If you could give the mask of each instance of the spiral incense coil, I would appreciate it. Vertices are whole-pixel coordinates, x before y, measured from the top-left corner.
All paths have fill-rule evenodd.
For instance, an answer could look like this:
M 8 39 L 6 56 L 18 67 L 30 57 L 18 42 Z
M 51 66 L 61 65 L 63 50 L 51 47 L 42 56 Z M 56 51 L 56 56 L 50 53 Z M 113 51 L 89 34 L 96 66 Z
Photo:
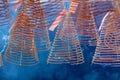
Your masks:
M 31 9 L 30 10 L 31 12 L 30 13 L 34 16 L 30 16 L 32 21 L 31 21 L 33 25 L 34 23 L 34 28 L 33 26 L 34 29 L 35 41 L 37 49 L 37 51 L 41 52 L 39 51 L 45 51 L 50 49 L 50 42 L 49 37 L 48 30 L 46 22 L 46 20 L 43 8 L 42 7 L 42 2 L 41 4 L 39 0 L 36 1 L 35 1 L 31 4 L 33 4 Z
M 70 15 L 67 14 L 64 21 L 62 21 L 64 22 L 60 24 L 56 33 L 56 34 L 51 50 L 48 58 L 47 63 L 52 64 L 69 64 L 73 65 L 82 64 L 84 61 L 83 55 L 81 49 L 80 43 L 78 38 L 77 37 L 77 33 L 75 29 L 75 27 L 73 23 L 73 21 Z M 63 31 L 63 34 L 60 32 Z
M 8 25 L 11 21 L 12 20 L 9 8 L 9 5 L 7 0 L 0 0 L 0 26 Z
M 38 63 L 38 57 L 36 49 L 36 46 L 34 40 L 34 34 L 32 29 L 32 25 L 30 24 L 29 17 L 25 14 L 23 13 L 25 12 L 21 12 L 21 14 L 17 16 L 17 19 L 14 25 L 10 38 L 8 46 L 6 52 L 4 56 L 4 59 L 8 62 L 16 65 L 25 66 L 30 65 L 34 65 Z
M 91 6 L 91 2 L 88 0 L 81 0 L 80 5 L 81 6 L 79 10 L 77 11 L 79 12 L 77 18 L 76 24 L 78 35 L 79 33 L 79 38 L 81 42 L 81 44 L 92 45 L 90 46 L 95 46 L 97 41 L 98 36 L 95 22 L 93 12 L 93 7 Z
M 21 6 L 20 11 L 22 11 L 23 10 L 26 15 L 29 16 L 30 21 L 30 25 L 31 23 L 32 25 L 31 29 L 32 28 L 34 32 L 34 37 L 37 49 L 38 52 L 45 51 L 49 50 L 50 48 L 50 43 L 48 31 L 46 20 L 45 14 L 43 8 L 42 7 L 42 3 L 38 0 L 34 1 L 36 0 L 25 0 L 27 1 L 23 1 L 23 4 L 21 4 L 25 6 Z
M 105 1 L 93 1 L 91 2 L 92 6 L 93 8 L 94 6 L 94 16 L 98 16 L 109 11 L 109 10 L 113 10 L 112 3 L 112 1 L 108 0 L 110 1 L 107 0 L 103 0 Z
M 94 64 L 107 65 L 115 67 L 120 67 L 120 53 L 119 55 L 120 49 L 120 36 L 119 34 L 120 30 L 119 26 L 120 28 L 120 17 L 118 13 L 119 13 L 119 8 L 118 10 L 119 5 L 115 6 L 117 5 L 114 5 L 114 9 L 116 10 L 112 11 L 109 11 L 109 13 L 105 20 L 104 19 L 104 24 L 108 24 L 107 25 L 102 27 L 101 30 L 100 39 L 96 49 L 95 55 L 94 55 L 92 63 Z

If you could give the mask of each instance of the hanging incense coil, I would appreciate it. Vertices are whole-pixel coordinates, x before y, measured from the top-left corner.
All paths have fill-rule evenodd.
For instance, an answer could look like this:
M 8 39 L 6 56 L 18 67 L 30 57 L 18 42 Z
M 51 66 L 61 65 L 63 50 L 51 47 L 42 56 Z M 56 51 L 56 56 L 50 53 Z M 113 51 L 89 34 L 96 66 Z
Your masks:
M 34 37 L 37 49 L 38 52 L 45 51 L 49 50 L 50 48 L 50 43 L 48 30 L 47 26 L 46 19 L 44 11 L 42 7 L 42 3 L 38 0 L 34 1 L 35 0 L 26 0 L 28 1 L 23 1 L 23 4 L 21 4 L 25 6 L 21 6 L 21 10 L 20 11 L 24 10 L 24 12 L 28 17 L 29 15 L 30 23 L 33 25 L 32 28 L 34 31 Z
M 48 58 L 47 63 L 52 64 L 69 64 L 74 65 L 81 64 L 85 61 L 84 60 L 80 44 L 79 39 L 77 37 L 77 33 L 75 29 L 75 27 L 73 23 L 73 21 L 71 17 L 72 16 L 66 15 L 65 20 L 64 19 L 63 23 L 60 24 L 56 33 L 55 37 L 50 53 Z M 63 34 L 60 34 L 62 30 Z
M 33 25 L 34 23 L 34 28 L 33 26 L 34 29 L 35 41 L 37 49 L 37 51 L 40 51 L 38 52 L 42 51 L 46 51 L 50 49 L 50 42 L 49 37 L 48 30 L 46 22 L 46 20 L 43 8 L 42 7 L 42 2 L 41 4 L 39 0 L 35 1 L 31 4 L 32 6 L 31 10 L 30 8 L 31 14 L 34 16 L 30 16 L 32 21 L 31 21 Z
M 7 0 L 0 0 L 0 26 L 8 25 L 11 21 L 12 20 L 9 8 L 9 5 Z
M 120 67 L 120 59 L 119 55 L 120 49 L 119 50 L 120 46 L 120 38 L 119 33 L 120 35 L 119 31 L 120 33 L 120 27 L 119 29 L 120 25 L 120 19 L 118 6 L 117 8 L 115 4 L 114 6 L 115 10 L 113 11 L 109 11 L 109 13 L 105 20 L 104 21 L 105 23 L 103 24 L 107 24 L 107 25 L 101 28 L 101 32 L 100 36 L 101 36 L 98 44 L 96 50 L 95 55 L 94 55 L 92 63 L 94 64 L 107 65 L 115 67 Z
M 26 14 L 25 15 L 23 11 L 21 14 L 17 16 L 17 19 L 13 28 L 13 30 L 11 34 L 8 46 L 6 52 L 4 56 L 4 59 L 8 62 L 13 64 L 22 66 L 27 65 L 34 65 L 38 63 L 38 57 L 36 49 L 36 46 L 34 40 L 34 34 L 32 28 L 32 24 L 30 24 L 29 18 Z
M 79 38 L 81 42 L 81 44 L 92 45 L 90 46 L 95 46 L 97 41 L 98 36 L 98 32 L 97 31 L 95 22 L 93 12 L 93 7 L 91 6 L 91 2 L 88 0 L 81 0 L 80 4 L 81 6 L 79 10 L 77 11 L 79 12 L 77 18 L 76 24 L 78 35 L 79 33 Z

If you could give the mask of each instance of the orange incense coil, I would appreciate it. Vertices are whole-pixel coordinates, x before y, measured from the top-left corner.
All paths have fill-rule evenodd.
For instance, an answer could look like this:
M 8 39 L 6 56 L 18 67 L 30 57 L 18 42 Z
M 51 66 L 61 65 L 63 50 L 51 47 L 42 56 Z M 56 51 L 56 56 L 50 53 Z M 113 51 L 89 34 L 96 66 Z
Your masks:
M 113 4 L 114 8 L 114 11 L 110 13 L 113 15 L 110 17 L 108 27 L 107 25 L 106 32 L 104 42 L 105 45 L 112 48 L 116 46 L 119 47 L 119 34 L 120 20 L 120 8 L 119 3 L 120 1 L 118 0 L 113 1 L 114 5 Z M 116 41 L 116 39 L 117 39 L 117 40 Z
M 24 5 L 26 6 L 21 6 L 21 10 L 20 11 L 24 10 L 24 12 L 28 17 L 29 15 L 30 23 L 32 24 L 32 28 L 34 32 L 34 37 L 37 49 L 38 52 L 43 51 L 49 50 L 50 48 L 50 43 L 48 31 L 46 20 L 45 14 L 43 8 L 42 9 L 42 4 L 39 0 L 33 1 L 35 0 L 30 0 L 26 1 L 23 1 L 23 5 Z
M 119 9 L 118 10 L 119 5 L 114 5 L 114 11 L 109 11 L 109 13 L 104 21 L 104 24 L 108 24 L 107 25 L 102 27 L 101 30 L 101 32 L 99 42 L 96 49 L 95 55 L 94 55 L 92 63 L 94 64 L 109 65 L 115 67 L 120 67 L 120 52 L 119 54 L 120 50 L 120 35 L 119 37 L 120 27 L 119 29 L 120 25 L 120 22 Z
M 79 12 L 77 18 L 76 24 L 77 30 L 78 33 L 80 38 L 81 44 L 87 44 L 92 46 L 96 45 L 96 40 L 97 42 L 98 35 L 95 22 L 93 12 L 93 7 L 91 6 L 91 2 L 88 0 L 81 0 L 80 4 L 81 6 L 79 10 L 77 11 Z
M 75 27 L 73 23 L 73 21 L 70 15 L 68 14 L 67 14 L 64 21 L 62 21 L 64 22 L 60 24 L 56 33 L 56 34 L 51 50 L 48 58 L 47 63 L 52 64 L 69 64 L 73 65 L 82 64 L 84 62 L 84 58 L 82 52 L 79 40 L 77 37 L 77 33 L 75 29 Z M 62 30 L 63 32 L 63 34 L 59 34 L 61 33 Z
M 34 23 L 32 24 L 36 25 L 34 27 L 35 41 L 36 45 L 38 51 L 45 51 L 50 49 L 50 42 L 49 37 L 48 30 L 46 22 L 46 20 L 43 8 L 42 7 L 42 2 L 41 4 L 39 0 L 34 2 L 34 6 L 32 11 L 33 17 L 30 18 L 34 20 Z
M 9 5 L 7 0 L 0 0 L 0 26 L 8 25 L 11 21 L 12 20 L 9 8 Z
M 22 13 L 18 15 L 11 34 L 8 46 L 6 52 L 4 56 L 4 59 L 8 62 L 13 64 L 22 66 L 27 65 L 34 65 L 38 63 L 38 57 L 36 49 L 36 47 L 34 39 L 34 34 L 32 29 L 32 25 L 30 24 L 29 17 L 25 14 L 23 13 L 25 12 L 20 12 Z

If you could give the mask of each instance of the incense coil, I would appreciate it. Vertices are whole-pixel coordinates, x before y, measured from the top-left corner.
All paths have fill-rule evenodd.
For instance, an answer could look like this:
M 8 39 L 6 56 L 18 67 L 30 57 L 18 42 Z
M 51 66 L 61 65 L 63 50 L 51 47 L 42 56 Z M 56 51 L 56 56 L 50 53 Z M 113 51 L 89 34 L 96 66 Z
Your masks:
M 50 48 L 50 43 L 48 30 L 47 26 L 46 19 L 44 11 L 42 7 L 42 3 L 38 0 L 34 1 L 35 0 L 29 0 L 22 3 L 26 6 L 22 6 L 25 8 L 23 9 L 25 14 L 28 16 L 29 16 L 30 22 L 32 24 L 32 28 L 34 32 L 34 37 L 37 49 L 38 52 L 45 51 L 49 50 Z
M 35 2 L 34 7 L 33 13 L 34 12 L 33 14 L 35 19 L 33 20 L 35 20 L 35 24 L 33 25 L 35 25 L 34 29 L 36 30 L 34 30 L 36 45 L 37 43 L 36 47 L 37 45 L 37 50 L 40 51 L 45 51 L 50 49 L 50 43 L 48 31 L 46 20 L 44 11 L 43 10 L 42 5 L 39 4 L 43 4 L 39 2 Z
M 96 49 L 95 55 L 94 55 L 92 63 L 94 64 L 107 65 L 114 67 L 120 67 L 120 59 L 119 55 L 120 57 L 119 53 L 120 49 L 119 51 L 120 45 L 120 38 L 119 33 L 120 27 L 119 29 L 120 25 L 120 22 L 119 24 L 120 19 L 117 13 L 118 13 L 118 11 L 116 8 L 114 11 L 110 11 L 105 20 L 104 19 L 104 24 L 108 24 L 107 25 L 102 27 L 101 29 L 101 33 L 100 36 L 101 36 L 99 40 L 99 42 Z
M 119 20 L 120 20 L 120 16 L 119 15 L 120 14 L 119 8 L 120 8 L 120 6 L 119 6 L 119 1 L 116 0 L 116 1 L 113 1 L 114 4 L 113 5 L 114 6 L 114 11 L 111 12 L 111 14 L 113 14 L 113 16 L 110 17 L 109 22 L 111 22 L 108 25 L 106 29 L 106 34 L 105 34 L 105 45 L 107 45 L 109 47 L 119 46 L 119 26 L 120 26 L 120 24 L 119 24 L 120 21 Z M 118 39 L 118 41 L 114 39 Z M 117 45 L 114 45 L 114 44 L 117 44 Z M 111 43 L 109 44 L 109 43 Z M 118 43 L 118 44 L 117 43 Z
M 0 3 L 0 26 L 8 25 L 11 21 L 12 20 L 9 8 L 9 5 L 7 0 L 1 0 Z
M 4 56 L 5 61 L 6 61 L 13 64 L 23 66 L 34 65 L 38 63 L 38 57 L 36 49 L 36 46 L 34 42 L 34 36 L 31 25 L 29 19 L 29 18 L 26 14 L 25 15 L 23 11 L 20 16 L 19 14 L 17 18 L 17 19 L 13 28 L 13 30 L 11 34 L 8 46 L 6 52 Z
M 79 12 L 77 18 L 76 25 L 77 31 L 79 35 L 80 38 L 79 38 L 81 42 L 81 44 L 86 44 L 91 46 L 95 46 L 97 41 L 98 35 L 98 31 L 97 31 L 95 22 L 93 13 L 93 9 L 95 9 L 91 6 L 91 2 L 89 0 L 85 1 L 81 0 L 80 5 L 81 5 L 79 10 L 77 11 Z
M 84 59 L 81 48 L 80 43 L 77 37 L 77 33 L 75 29 L 75 26 L 73 26 L 73 22 L 71 17 L 70 19 L 71 15 L 70 17 L 66 17 L 64 21 L 62 21 L 64 22 L 59 25 L 61 26 L 59 26 L 57 31 L 55 37 L 50 53 L 48 58 L 47 63 L 52 64 L 69 64 L 73 65 L 82 64 L 84 61 Z M 62 30 L 66 33 L 61 34 L 60 35 L 62 28 L 65 30 Z

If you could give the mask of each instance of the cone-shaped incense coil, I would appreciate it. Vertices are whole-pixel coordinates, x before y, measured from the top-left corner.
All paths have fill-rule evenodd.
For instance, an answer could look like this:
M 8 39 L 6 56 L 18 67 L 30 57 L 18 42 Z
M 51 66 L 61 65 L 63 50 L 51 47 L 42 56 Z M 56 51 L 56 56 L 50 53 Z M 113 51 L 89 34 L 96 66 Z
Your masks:
M 77 29 L 81 43 L 81 44 L 85 44 L 96 45 L 96 40 L 98 39 L 95 39 L 99 37 L 98 36 L 96 26 L 94 19 L 93 13 L 93 9 L 89 0 L 81 0 L 81 4 L 79 5 L 82 7 L 80 7 L 78 15 L 76 24 L 77 28 Z
M 21 10 L 20 11 L 24 10 L 24 12 L 28 17 L 29 15 L 30 23 L 33 25 L 32 28 L 34 30 L 34 34 L 36 46 L 38 52 L 43 51 L 49 50 L 50 48 L 50 42 L 49 37 L 48 30 L 46 22 L 45 15 L 44 11 L 42 7 L 42 2 L 41 4 L 40 0 L 26 0 L 28 1 L 23 1 L 23 5 L 25 6 L 21 6 Z
M 27 2 L 29 3 L 26 3 L 30 5 L 27 5 L 27 9 L 29 13 L 27 14 L 30 16 L 31 20 L 31 23 L 35 26 L 33 26 L 35 38 L 36 48 L 37 46 L 37 51 L 45 51 L 50 49 L 50 42 L 49 37 L 48 30 L 45 17 L 44 11 L 42 7 L 42 3 L 38 0 L 34 1 L 35 0 L 31 1 Z
M 56 35 L 51 49 L 50 54 L 48 58 L 47 63 L 54 64 L 68 64 L 75 65 L 83 63 L 84 61 L 83 55 L 81 49 L 80 43 L 77 37 L 77 35 L 73 21 L 71 17 L 67 14 L 64 21 L 62 21 L 64 22 L 60 24 L 56 33 Z
M 29 18 L 26 14 L 25 15 L 23 11 L 20 15 L 18 15 L 17 19 L 13 28 L 13 30 L 11 34 L 8 46 L 5 54 L 4 57 L 6 61 L 13 64 L 22 66 L 25 65 L 33 65 L 37 63 L 38 63 L 38 56 L 36 50 L 36 45 L 33 43 L 35 43 L 34 40 L 34 34 L 32 29 L 32 25 L 30 23 Z
M 12 20 L 9 8 L 8 0 L 0 0 L 0 26 L 8 25 L 11 21 Z
M 115 8 L 115 11 L 110 11 L 107 15 L 105 21 L 104 19 L 104 24 L 108 24 L 107 25 L 102 27 L 101 30 L 100 39 L 97 46 L 95 54 L 93 58 L 93 59 L 92 63 L 95 64 L 108 65 L 116 67 L 120 67 L 120 35 L 119 31 L 120 33 L 120 27 L 119 29 L 120 25 L 120 17 L 118 13 L 119 13 L 118 9 Z
M 35 41 L 38 51 L 45 51 L 50 49 L 50 42 L 49 37 L 48 30 L 45 19 L 42 9 L 41 11 L 39 10 L 37 11 L 40 11 L 34 14 L 36 16 L 35 23 L 36 21 L 35 26 L 34 30 L 35 29 L 34 31 L 35 35 Z M 41 17 L 38 17 L 39 16 Z

